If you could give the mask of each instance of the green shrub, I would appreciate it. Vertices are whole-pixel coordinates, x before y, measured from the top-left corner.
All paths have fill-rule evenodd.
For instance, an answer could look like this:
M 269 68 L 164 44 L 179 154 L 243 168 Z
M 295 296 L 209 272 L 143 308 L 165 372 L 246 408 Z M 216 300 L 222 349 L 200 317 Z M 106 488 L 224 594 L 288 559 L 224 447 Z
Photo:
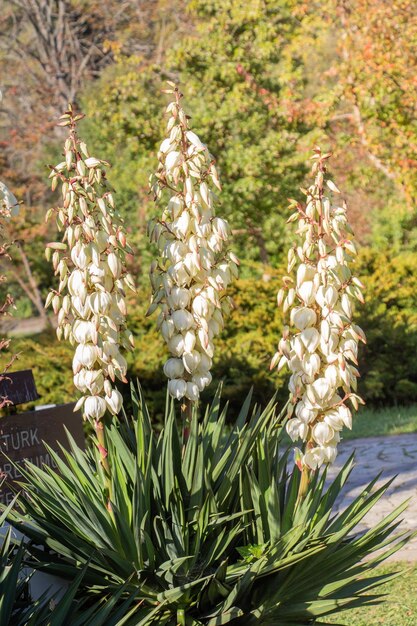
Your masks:
M 33 371 L 36 387 L 42 404 L 60 404 L 74 401 L 75 391 L 72 379 L 72 361 L 73 349 L 69 343 L 57 341 L 55 333 L 52 329 L 30 338 L 14 338 L 10 347 L 12 352 L 18 355 L 18 359 L 14 364 L 12 370 L 20 370 L 29 369 Z M 31 408 L 33 403 L 21 406 L 19 410 Z M 7 360 L 8 356 L 5 352 L 2 360 Z
M 228 400 L 233 411 L 239 411 L 242 398 L 250 387 L 254 386 L 254 400 L 260 403 L 264 406 L 281 382 L 285 380 L 285 372 L 279 376 L 269 371 L 270 359 L 281 334 L 282 324 L 280 313 L 276 305 L 276 294 L 280 284 L 280 279 L 275 271 L 268 283 L 260 279 L 241 279 L 230 289 L 236 308 L 221 334 L 217 339 L 213 371 L 213 384 L 202 395 L 203 401 L 210 401 L 219 382 L 223 381 L 223 398 Z M 132 302 L 130 308 L 130 326 L 135 336 L 136 348 L 134 354 L 128 356 L 131 375 L 139 379 L 150 401 L 152 415 L 161 418 L 165 409 L 165 398 L 166 378 L 161 370 L 167 354 L 166 347 L 157 329 L 155 316 L 144 320 L 147 303 L 139 305 Z M 287 399 L 287 393 L 284 389 L 279 398 L 284 403 Z
M 372 405 L 400 403 L 407 404 L 417 401 L 417 252 L 404 252 L 392 257 L 388 253 L 365 249 L 360 254 L 361 277 L 366 286 L 366 304 L 359 313 L 359 323 L 367 335 L 367 346 L 362 350 L 360 371 L 362 375 L 360 383 L 361 393 L 368 403 Z

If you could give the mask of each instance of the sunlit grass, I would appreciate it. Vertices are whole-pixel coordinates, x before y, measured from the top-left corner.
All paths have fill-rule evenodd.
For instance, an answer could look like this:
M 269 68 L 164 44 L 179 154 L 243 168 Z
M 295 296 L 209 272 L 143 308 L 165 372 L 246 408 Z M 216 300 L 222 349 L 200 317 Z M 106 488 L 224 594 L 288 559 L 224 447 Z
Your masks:
M 350 440 L 360 438 L 395 435 L 410 433 L 417 433 L 417 405 L 413 405 L 408 407 L 390 407 L 378 409 L 369 409 L 366 407 L 361 407 L 358 413 L 354 413 L 352 430 L 345 428 L 343 430 L 343 440 Z M 284 435 L 284 442 L 290 445 L 291 441 L 285 432 Z
M 406 569 L 401 576 L 379 588 L 378 592 L 387 594 L 385 602 L 379 605 L 342 612 L 335 616 L 325 620 L 330 624 L 344 624 L 351 626 L 417 626 L 417 566 L 398 562 L 381 567 L 376 570 L 377 574 L 396 572 Z
M 401 434 L 417 432 L 417 405 L 413 405 L 408 407 L 395 407 L 376 409 L 361 408 L 358 414 L 354 415 L 352 432 L 344 428 L 343 435 L 343 439 L 350 439 L 364 437 Z

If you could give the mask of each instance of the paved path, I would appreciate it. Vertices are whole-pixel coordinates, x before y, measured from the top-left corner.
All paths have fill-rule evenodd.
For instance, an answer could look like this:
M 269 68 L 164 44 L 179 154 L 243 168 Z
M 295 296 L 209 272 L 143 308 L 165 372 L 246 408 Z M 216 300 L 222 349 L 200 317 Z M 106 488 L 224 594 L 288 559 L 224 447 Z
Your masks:
M 378 473 L 382 471 L 382 477 L 379 485 L 396 475 L 397 476 L 390 488 L 374 508 L 366 515 L 361 528 L 365 529 L 373 526 L 405 500 L 410 499 L 409 507 L 402 515 L 403 520 L 399 530 L 417 530 L 417 434 L 407 434 L 385 437 L 377 437 L 343 441 L 339 445 L 339 454 L 335 464 L 329 473 L 332 477 L 356 449 L 355 461 L 356 465 L 344 490 L 344 495 L 338 507 L 343 508 L 351 502 L 360 492 Z M 390 560 L 405 560 L 417 562 L 417 536 L 393 556 Z

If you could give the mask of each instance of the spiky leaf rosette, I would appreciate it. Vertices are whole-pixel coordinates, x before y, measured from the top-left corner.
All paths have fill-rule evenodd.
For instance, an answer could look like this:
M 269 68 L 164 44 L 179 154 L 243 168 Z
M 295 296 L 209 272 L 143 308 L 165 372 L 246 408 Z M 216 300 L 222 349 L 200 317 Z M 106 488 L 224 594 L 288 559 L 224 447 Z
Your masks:
M 340 191 L 331 180 L 326 180 L 326 163 L 331 154 L 324 154 L 317 148 L 313 157 L 314 184 L 305 191 L 306 199 L 305 205 L 292 201 L 291 208 L 296 209 L 289 218 L 290 222 L 297 222 L 298 243 L 288 253 L 288 276 L 284 277 L 284 285 L 278 294 L 278 302 L 289 318 L 289 325 L 284 327 L 283 336 L 279 343 L 277 352 L 272 359 L 271 368 L 288 366 L 291 372 L 289 384 L 290 396 L 288 432 L 293 441 L 300 439 L 305 443 L 304 453 L 297 451 L 297 464 L 314 469 L 335 460 L 342 426 L 351 427 L 351 408 L 357 409 L 362 400 L 356 393 L 358 372 L 357 366 L 358 342 L 366 339 L 360 327 L 353 322 L 354 300 L 363 301 L 361 281 L 353 276 L 349 266 L 356 254 L 352 231 L 348 223 L 346 202 L 338 202 Z
M 58 469 L 39 468 L 29 462 L 22 470 L 23 480 L 19 506 L 9 511 L 9 522 L 31 540 L 26 545 L 32 556 L 27 565 L 73 581 L 85 570 L 76 595 L 87 607 L 98 600 L 110 609 L 107 621 L 74 619 L 70 625 L 107 624 L 134 626 L 220 626 L 310 626 L 327 623 L 326 616 L 346 608 L 375 603 L 380 595 L 374 589 L 393 575 L 364 575 L 403 545 L 411 533 L 391 536 L 407 504 L 403 504 L 363 534 L 356 532 L 366 514 L 379 501 L 391 483 L 375 488 L 375 479 L 363 488 L 342 513 L 337 511 L 338 498 L 354 465 L 351 458 L 333 481 L 326 480 L 326 472 L 315 474 L 305 499 L 296 506 L 301 474 L 297 469 L 289 473 L 287 454 L 277 456 L 280 436 L 273 401 L 263 410 L 255 407 L 251 412 L 249 396 L 229 432 L 225 424 L 232 422 L 218 394 L 201 419 L 194 409 L 186 443 L 178 429 L 173 402 L 168 402 L 164 429 L 156 435 L 142 394 L 132 390 L 133 419 L 113 419 L 108 431 L 107 442 L 112 465 L 114 505 L 110 511 L 107 505 L 107 485 L 97 450 L 92 446 L 83 451 L 71 439 L 71 448 L 59 454 L 48 449 Z M 134 598 L 130 607 L 122 606 Z M 67 622 L 52 621 L 53 626 Z
M 229 231 L 227 221 L 216 216 L 215 207 L 218 200 L 213 185 L 220 191 L 220 185 L 213 157 L 195 133 L 189 129 L 189 120 L 180 103 L 182 94 L 174 87 L 165 91 L 174 95 L 174 99 L 167 107 L 168 118 L 167 130 L 168 136 L 162 143 L 158 154 L 159 164 L 157 171 L 151 182 L 155 200 L 167 197 L 168 201 L 161 218 L 152 222 L 150 226 L 150 240 L 158 244 L 160 256 L 152 265 L 150 275 L 153 292 L 149 314 L 160 308 L 158 323 L 171 355 L 164 367 L 164 371 L 169 380 L 168 387 L 171 396 L 180 399 L 185 397 L 192 401 L 198 400 L 200 392 L 212 381 L 210 372 L 214 350 L 213 338 L 222 330 L 225 315 L 229 314 L 232 304 L 225 290 L 238 272 L 238 261 L 235 255 L 227 250 Z
M 77 136 L 76 124 L 83 116 L 74 114 L 71 106 L 68 111 L 62 116 L 60 126 L 68 126 L 69 132 L 64 151 L 65 160 L 53 168 L 50 175 L 53 190 L 60 182 L 62 194 L 62 206 L 48 211 L 47 220 L 55 214 L 58 230 L 64 232 L 62 242 L 49 243 L 46 250 L 47 258 L 51 258 L 55 273 L 59 278 L 59 287 L 48 295 L 46 306 L 51 304 L 58 317 L 57 336 L 69 340 L 76 348 L 73 360 L 74 385 L 84 394 L 78 403 L 87 419 L 100 420 L 107 410 L 116 415 L 121 409 L 122 397 L 114 385 L 116 378 L 126 383 L 127 363 L 120 349 L 131 350 L 134 341 L 126 325 L 126 313 L 125 292 L 126 288 L 134 289 L 134 282 L 126 267 L 126 254 L 132 252 L 127 242 L 123 222 L 115 206 L 112 188 L 106 178 L 105 161 L 90 156 L 87 147 Z

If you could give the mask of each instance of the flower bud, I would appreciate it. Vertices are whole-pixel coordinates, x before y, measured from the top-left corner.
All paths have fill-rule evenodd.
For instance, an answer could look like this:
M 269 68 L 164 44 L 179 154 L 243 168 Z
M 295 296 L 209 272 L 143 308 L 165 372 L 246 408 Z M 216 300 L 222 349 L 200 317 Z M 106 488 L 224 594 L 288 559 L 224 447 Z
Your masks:
M 122 270 L 122 266 L 121 261 L 119 257 L 116 253 L 112 252 L 110 252 L 107 258 L 107 262 L 111 272 L 114 277 L 118 279 L 121 274 Z
M 93 157 L 89 157 L 84 161 L 85 165 L 89 168 L 93 168 L 98 166 L 102 163 L 101 162 L 100 160 Z

